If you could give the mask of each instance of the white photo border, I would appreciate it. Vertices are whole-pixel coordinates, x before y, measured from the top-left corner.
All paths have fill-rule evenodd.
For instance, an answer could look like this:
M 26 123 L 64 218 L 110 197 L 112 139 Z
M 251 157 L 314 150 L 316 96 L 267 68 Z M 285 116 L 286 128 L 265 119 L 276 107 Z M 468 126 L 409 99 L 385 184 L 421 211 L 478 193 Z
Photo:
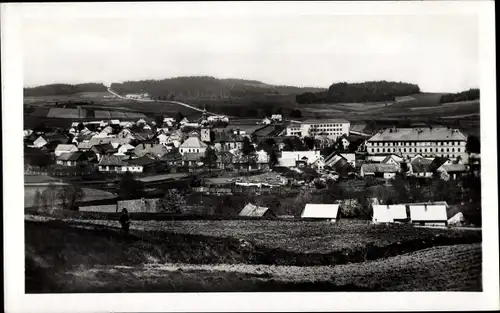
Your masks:
M 495 34 L 494 1 L 430 1 L 354 2 L 230 2 L 114 3 L 20 3 L 1 4 L 2 66 L 2 115 L 4 204 L 4 279 L 6 312 L 84 312 L 117 311 L 123 312 L 210 311 L 328 311 L 332 310 L 357 311 L 483 310 L 499 308 L 498 265 L 497 134 L 496 119 Z M 96 18 L 189 16 L 257 15 L 329 15 L 477 14 L 479 26 L 481 115 L 482 167 L 483 239 L 483 292 L 376 292 L 360 293 L 356 292 L 258 293 L 150 293 L 114 294 L 57 294 L 37 295 L 24 293 L 24 251 L 23 190 L 23 149 L 21 137 L 23 125 L 23 78 L 22 49 L 19 37 L 23 18 Z

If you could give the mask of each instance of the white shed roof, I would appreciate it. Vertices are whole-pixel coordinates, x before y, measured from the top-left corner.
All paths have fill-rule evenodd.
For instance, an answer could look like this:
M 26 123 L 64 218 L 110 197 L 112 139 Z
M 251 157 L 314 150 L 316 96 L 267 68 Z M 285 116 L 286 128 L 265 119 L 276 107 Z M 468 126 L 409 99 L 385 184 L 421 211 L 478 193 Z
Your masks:
M 406 219 L 407 217 L 406 205 L 403 205 L 400 204 L 396 205 L 390 205 L 388 206 L 390 213 L 394 220 L 395 219 Z
M 393 222 L 393 218 L 390 211 L 388 210 L 388 206 L 386 205 L 373 205 L 373 217 L 372 219 L 374 223 L 386 223 Z
M 412 221 L 447 221 L 447 214 L 445 205 L 410 205 L 410 217 Z
M 301 218 L 321 218 L 336 219 L 338 214 L 339 204 L 306 204 L 306 205 L 301 215 Z
M 396 219 L 407 219 L 406 206 L 404 205 L 373 205 L 373 222 L 377 223 L 392 222 Z

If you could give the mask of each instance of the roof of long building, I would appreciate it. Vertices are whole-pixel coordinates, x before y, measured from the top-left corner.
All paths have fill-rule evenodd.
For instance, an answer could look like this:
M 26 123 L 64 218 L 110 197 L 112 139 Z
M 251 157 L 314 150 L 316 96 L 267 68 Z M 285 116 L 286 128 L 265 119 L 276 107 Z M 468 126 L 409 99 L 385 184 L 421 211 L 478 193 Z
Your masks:
M 303 121 L 302 124 L 321 124 L 338 123 L 349 123 L 349 121 L 345 119 L 337 118 L 333 119 L 308 119 Z
M 459 130 L 450 128 L 443 127 L 433 128 L 394 128 L 386 129 L 378 133 L 371 137 L 368 141 L 449 141 L 453 140 L 460 141 L 466 140 L 466 138 Z

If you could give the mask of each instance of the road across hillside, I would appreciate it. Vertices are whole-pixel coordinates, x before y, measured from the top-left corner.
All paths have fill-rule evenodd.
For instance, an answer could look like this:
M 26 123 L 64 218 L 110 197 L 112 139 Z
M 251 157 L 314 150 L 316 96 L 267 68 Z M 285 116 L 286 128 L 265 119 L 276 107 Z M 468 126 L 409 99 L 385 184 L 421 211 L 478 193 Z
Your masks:
M 218 114 L 206 111 L 195 107 L 188 104 L 176 101 L 159 100 L 139 99 L 129 99 L 122 96 L 113 91 L 109 88 L 108 87 L 108 92 L 117 97 L 121 99 L 128 100 L 130 100 L 140 102 L 155 102 L 164 103 L 177 104 L 191 109 L 202 113 L 206 112 L 209 115 L 218 115 Z

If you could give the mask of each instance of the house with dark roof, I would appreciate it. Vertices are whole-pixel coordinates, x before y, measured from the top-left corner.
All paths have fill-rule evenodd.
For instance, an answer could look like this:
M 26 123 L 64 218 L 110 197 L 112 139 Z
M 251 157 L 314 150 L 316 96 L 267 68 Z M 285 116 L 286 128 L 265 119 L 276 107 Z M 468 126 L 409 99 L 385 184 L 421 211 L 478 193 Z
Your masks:
M 141 157 L 147 154 L 151 154 L 158 158 L 160 158 L 165 154 L 168 152 L 168 148 L 160 144 L 150 143 L 142 143 L 137 145 L 134 149 L 134 154 L 139 157 Z
M 65 166 L 77 166 L 79 162 L 83 161 L 83 154 L 80 150 L 75 152 L 63 153 L 56 157 L 56 164 L 62 165 Z
M 169 167 L 174 168 L 181 166 L 182 166 L 183 162 L 183 160 L 182 156 L 177 149 L 174 149 L 160 157 L 160 161 L 161 161 L 168 165 Z
M 189 152 L 187 152 L 182 155 L 182 157 L 183 165 L 187 165 L 188 167 L 195 168 L 203 165 L 201 161 L 204 155 L 204 153 Z
M 360 171 L 360 176 L 363 177 L 367 176 L 382 177 L 386 179 L 391 179 L 395 177 L 396 175 L 400 170 L 397 166 L 392 164 L 388 164 L 366 163 L 367 164 L 362 164 Z
M 106 144 L 100 144 L 94 145 L 88 150 L 94 152 L 97 156 L 99 160 L 104 156 L 106 155 L 110 155 L 114 154 L 119 150 L 115 148 L 114 148 L 112 144 L 108 143 Z
M 409 164 L 408 162 L 408 167 L 409 171 L 408 171 L 407 175 L 412 175 L 418 177 L 420 177 L 429 178 L 433 176 L 433 172 L 431 168 L 431 166 L 432 160 L 427 159 L 422 157 L 418 157 L 413 159 Z
M 124 160 L 127 165 L 127 166 L 131 166 L 142 167 L 144 173 L 145 172 L 149 170 L 152 170 L 158 162 L 158 160 L 149 154 L 148 154 L 141 157 L 134 159 Z

